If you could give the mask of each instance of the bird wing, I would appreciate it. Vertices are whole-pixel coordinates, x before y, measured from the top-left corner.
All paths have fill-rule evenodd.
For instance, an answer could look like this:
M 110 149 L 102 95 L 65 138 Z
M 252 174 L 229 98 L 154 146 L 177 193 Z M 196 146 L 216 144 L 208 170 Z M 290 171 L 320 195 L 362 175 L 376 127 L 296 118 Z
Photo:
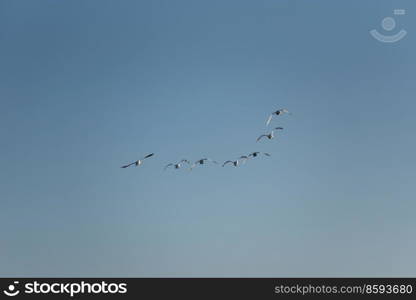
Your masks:
M 207 160 L 213 163 L 218 164 L 218 162 L 214 160 L 209 158 L 205 158 L 204 160 Z
M 243 162 L 241 163 L 245 163 L 249 158 L 248 156 L 240 156 L 240 159 L 239 160 Z
M 257 138 L 257 142 L 263 137 L 268 137 L 266 136 L 268 135 L 264 134 L 262 135 Z
M 172 163 L 170 163 L 164 167 L 164 171 L 165 170 L 169 167 L 175 165 Z
M 126 168 L 136 163 L 137 162 L 134 162 L 123 166 L 120 167 L 122 168 Z
M 154 155 L 154 153 L 152 153 L 147 155 L 142 159 L 144 159 L 148 158 Z
M 223 163 L 225 164 L 221 165 L 224 167 L 226 164 L 230 163 L 234 163 L 230 160 L 227 161 Z
M 268 126 L 271 121 L 273 117 L 273 114 L 271 114 L 268 118 L 266 122 L 266 126 L 267 124 Z
M 262 153 L 265 155 L 270 157 L 271 155 L 272 154 L 266 153 Z
M 283 127 L 275 127 L 277 128 L 273 128 L 276 130 L 283 130 Z

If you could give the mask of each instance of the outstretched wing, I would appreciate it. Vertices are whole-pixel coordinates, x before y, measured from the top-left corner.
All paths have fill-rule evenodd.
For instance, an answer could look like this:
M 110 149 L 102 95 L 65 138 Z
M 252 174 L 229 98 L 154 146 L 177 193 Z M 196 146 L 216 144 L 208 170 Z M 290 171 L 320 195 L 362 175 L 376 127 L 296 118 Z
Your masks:
M 239 161 L 242 161 L 244 164 L 249 158 L 250 157 L 243 155 L 245 156 L 240 156 Z
M 273 128 L 276 130 L 283 130 L 283 127 L 275 127 L 277 128 Z
M 262 153 L 265 155 L 269 157 L 272 155 L 268 153 Z
M 164 167 L 164 171 L 165 170 L 169 167 L 175 165 L 172 163 L 170 163 Z
M 230 163 L 234 163 L 230 160 L 229 160 L 225 162 L 224 163 L 222 166 L 223 168 L 226 164 Z
M 262 134 L 264 135 L 259 136 L 256 141 L 258 142 L 261 138 L 266 137 L 268 136 L 266 134 Z
M 218 162 L 214 160 L 209 158 L 205 158 L 205 160 L 207 160 L 213 163 L 218 164 Z
M 266 122 L 266 126 L 267 124 L 268 126 L 271 121 L 273 117 L 273 114 L 271 114 L 268 118 Z
M 126 168 L 136 163 L 137 162 L 134 162 L 123 166 L 120 167 L 122 168 Z
M 148 158 L 154 155 L 154 153 L 152 153 L 147 155 L 142 159 L 144 159 Z

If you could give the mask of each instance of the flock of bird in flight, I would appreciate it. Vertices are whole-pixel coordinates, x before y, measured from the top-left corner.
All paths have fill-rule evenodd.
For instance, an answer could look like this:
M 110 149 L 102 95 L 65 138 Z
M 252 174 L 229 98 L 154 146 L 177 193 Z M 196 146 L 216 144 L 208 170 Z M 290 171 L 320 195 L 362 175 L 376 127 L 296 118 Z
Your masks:
M 191 170 L 198 165 L 204 165 L 207 161 L 218 165 L 218 162 L 209 158 L 202 158 L 193 163 L 186 159 L 183 159 L 176 163 L 170 163 L 165 166 L 164 171 L 171 167 L 174 169 L 179 169 L 185 164 L 189 166 Z M 222 167 L 227 166 L 225 165 L 230 164 L 236 167 L 243 163 L 245 163 L 248 159 L 257 157 L 261 154 L 270 157 L 271 154 L 264 152 L 252 152 L 251 154 L 245 155 L 240 156 L 237 160 L 228 160 L 223 163 Z M 155 153 L 151 153 L 135 161 L 125 165 L 121 166 L 121 168 L 127 168 L 133 165 L 137 167 L 141 165 L 145 159 L 152 157 Z M 284 114 L 290 114 L 287 109 L 280 109 L 273 112 L 268 118 L 265 125 L 269 126 L 274 116 L 278 116 Z M 270 140 L 275 137 L 275 131 L 279 130 L 283 130 L 283 127 L 276 127 L 269 133 L 260 135 L 256 141 L 259 142 L 262 138 L 266 138 Z

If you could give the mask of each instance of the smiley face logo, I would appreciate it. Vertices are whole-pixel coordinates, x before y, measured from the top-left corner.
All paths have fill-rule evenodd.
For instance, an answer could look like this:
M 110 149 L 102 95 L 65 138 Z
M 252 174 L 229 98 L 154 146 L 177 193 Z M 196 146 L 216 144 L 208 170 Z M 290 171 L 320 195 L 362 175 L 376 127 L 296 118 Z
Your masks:
M 375 29 L 374 29 L 370 31 L 370 33 L 374 38 L 381 42 L 388 43 L 394 43 L 399 41 L 405 37 L 407 33 L 406 30 L 402 29 L 397 33 L 393 35 L 385 35 L 380 33 Z M 396 22 L 394 18 L 390 17 L 386 17 L 382 20 L 381 24 L 382 28 L 387 32 L 389 32 L 396 28 Z M 394 15 L 405 15 L 405 10 L 403 9 L 395 9 L 394 11 Z
M 11 283 L 8 287 L 8 289 L 3 291 L 5 295 L 10 296 L 15 296 L 19 294 L 19 290 L 16 290 L 16 286 L 19 282 L 18 281 L 14 281 L 12 285 Z

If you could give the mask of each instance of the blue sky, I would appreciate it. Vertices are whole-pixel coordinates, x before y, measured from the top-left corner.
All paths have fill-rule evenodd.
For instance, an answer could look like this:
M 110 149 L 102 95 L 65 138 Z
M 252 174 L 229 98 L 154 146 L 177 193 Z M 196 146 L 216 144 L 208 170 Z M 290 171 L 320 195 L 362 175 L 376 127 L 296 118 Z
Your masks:
M 201 1 L 187 0 L 101 1 L 22 1 L 2 0 L 0 4 L 0 215 L 0 276 L 415 276 L 416 265 L 415 172 L 415 81 L 416 59 L 414 1 L 251 0 Z M 162 172 L 163 165 L 185 158 L 193 160 L 208 156 L 222 162 L 253 151 L 268 151 L 273 157 L 253 160 L 238 168 L 214 166 L 185 170 Z M 392 16 L 395 8 L 406 8 L 406 16 L 395 16 L 397 27 L 392 33 L 405 28 L 409 33 L 402 41 L 391 44 L 381 43 L 370 36 L 369 30 L 376 29 L 385 34 L 379 22 L 385 17 Z M 255 143 L 256 137 L 266 132 L 265 121 L 269 113 L 279 108 L 288 108 L 294 115 L 278 117 L 272 124 L 286 128 L 277 139 Z M 120 169 L 121 165 L 151 152 L 156 153 L 139 168 Z

